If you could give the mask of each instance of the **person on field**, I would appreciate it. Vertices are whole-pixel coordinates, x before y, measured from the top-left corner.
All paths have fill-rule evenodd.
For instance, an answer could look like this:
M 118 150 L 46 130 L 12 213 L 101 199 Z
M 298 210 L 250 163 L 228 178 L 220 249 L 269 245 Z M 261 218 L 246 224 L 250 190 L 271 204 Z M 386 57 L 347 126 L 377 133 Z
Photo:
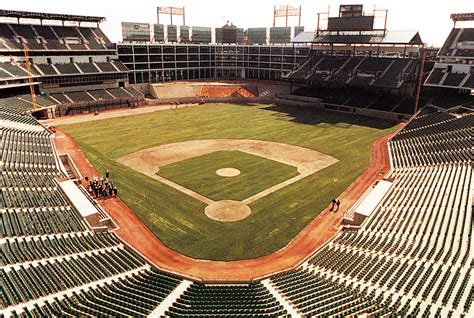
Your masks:
M 112 182 L 111 181 L 108 185 L 108 193 L 111 198 L 113 195 L 113 189 L 114 187 Z
M 331 202 L 331 206 L 329 210 L 329 211 L 333 211 L 335 207 L 337 200 L 336 198 L 333 198 Z
M 106 170 L 106 179 L 110 178 L 109 177 L 109 170 Z
M 336 208 L 335 212 L 339 211 L 340 204 L 340 200 L 338 199 L 336 199 L 335 206 L 336 204 Z

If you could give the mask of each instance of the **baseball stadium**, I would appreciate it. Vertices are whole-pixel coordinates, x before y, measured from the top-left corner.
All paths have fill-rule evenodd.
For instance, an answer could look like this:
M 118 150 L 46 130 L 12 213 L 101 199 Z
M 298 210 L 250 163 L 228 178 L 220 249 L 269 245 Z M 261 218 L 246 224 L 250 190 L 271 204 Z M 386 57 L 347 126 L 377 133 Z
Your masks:
M 121 41 L 112 41 L 105 30 L 107 10 L 102 16 L 0 9 L 0 106 L 1 139 L 0 262 L 1 278 L 0 317 L 398 317 L 474 317 L 473 238 L 474 12 L 445 12 L 447 36 L 440 48 L 423 42 L 423 31 L 390 28 L 390 18 L 404 20 L 381 6 L 334 3 L 322 11 L 311 12 L 302 5 L 268 5 L 268 27 L 239 27 L 228 21 L 221 27 L 186 25 L 201 13 L 181 7 L 148 5 L 157 19 L 151 23 L 130 21 L 126 12 L 121 17 Z M 308 11 L 317 27 L 305 28 L 301 23 Z

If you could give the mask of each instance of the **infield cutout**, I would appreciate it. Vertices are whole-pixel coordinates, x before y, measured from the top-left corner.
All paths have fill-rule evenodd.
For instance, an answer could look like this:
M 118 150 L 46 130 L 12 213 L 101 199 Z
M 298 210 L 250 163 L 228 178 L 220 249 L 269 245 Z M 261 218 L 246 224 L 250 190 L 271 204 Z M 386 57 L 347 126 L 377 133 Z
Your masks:
M 299 146 L 267 141 L 243 139 L 210 139 L 206 140 L 193 140 L 157 146 L 132 153 L 121 157 L 117 161 L 137 171 L 176 189 L 206 204 L 205 214 L 212 219 L 223 222 L 233 222 L 241 220 L 249 216 L 251 212 L 248 205 L 289 185 L 338 162 L 335 158 L 317 151 Z M 230 200 L 215 201 L 203 195 L 159 175 L 156 174 L 162 166 L 222 150 L 235 150 L 296 167 L 299 174 L 294 177 L 270 187 L 239 202 Z
M 242 220 L 246 218 L 251 215 L 251 210 L 249 206 L 238 201 L 230 200 L 223 200 L 212 203 L 205 208 L 205 213 L 207 217 L 214 220 L 222 222 L 234 222 Z
M 223 169 L 218 169 L 216 172 L 217 175 L 223 177 L 234 177 L 240 175 L 240 170 L 233 168 L 221 168 Z

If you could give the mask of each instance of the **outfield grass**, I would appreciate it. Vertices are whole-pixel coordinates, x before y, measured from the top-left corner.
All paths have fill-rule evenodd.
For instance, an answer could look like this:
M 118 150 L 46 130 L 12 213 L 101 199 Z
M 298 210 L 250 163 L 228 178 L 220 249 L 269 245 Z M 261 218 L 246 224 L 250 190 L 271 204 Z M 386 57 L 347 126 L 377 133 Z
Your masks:
M 253 106 L 244 106 L 217 104 L 165 111 L 59 127 L 74 137 L 93 165 L 100 171 L 108 169 L 121 197 L 156 235 L 167 246 L 188 256 L 213 260 L 232 260 L 258 257 L 274 252 L 285 245 L 327 206 L 330 200 L 341 193 L 368 167 L 371 143 L 377 138 L 387 134 L 395 129 L 394 125 L 379 119 L 372 119 L 312 110 L 261 105 Z M 233 223 L 223 223 L 211 220 L 204 215 L 205 204 L 115 161 L 122 156 L 140 150 L 160 145 L 190 140 L 214 138 L 257 139 L 292 144 L 316 150 L 340 160 L 337 163 L 265 197 L 251 204 L 252 214 L 244 220 Z
M 218 151 L 208 154 L 167 165 L 160 168 L 157 174 L 207 197 L 215 201 L 224 200 L 236 200 L 241 201 L 270 187 L 298 175 L 297 168 L 271 160 L 260 157 L 239 151 Z M 224 177 L 216 175 L 216 170 L 221 168 L 234 168 L 240 170 L 240 175 L 233 177 Z

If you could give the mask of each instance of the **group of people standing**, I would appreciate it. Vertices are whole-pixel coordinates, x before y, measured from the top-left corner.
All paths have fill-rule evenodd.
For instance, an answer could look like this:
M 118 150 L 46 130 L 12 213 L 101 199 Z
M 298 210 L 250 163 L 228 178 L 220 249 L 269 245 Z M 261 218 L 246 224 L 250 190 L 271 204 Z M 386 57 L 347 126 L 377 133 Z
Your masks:
M 89 181 L 88 192 L 96 198 L 100 198 L 107 199 L 107 198 L 117 196 L 118 192 L 117 187 L 109 179 L 109 172 L 110 171 L 106 170 L 105 178 L 102 176 L 97 177 L 95 174 L 90 180 L 86 176 L 84 180 Z

